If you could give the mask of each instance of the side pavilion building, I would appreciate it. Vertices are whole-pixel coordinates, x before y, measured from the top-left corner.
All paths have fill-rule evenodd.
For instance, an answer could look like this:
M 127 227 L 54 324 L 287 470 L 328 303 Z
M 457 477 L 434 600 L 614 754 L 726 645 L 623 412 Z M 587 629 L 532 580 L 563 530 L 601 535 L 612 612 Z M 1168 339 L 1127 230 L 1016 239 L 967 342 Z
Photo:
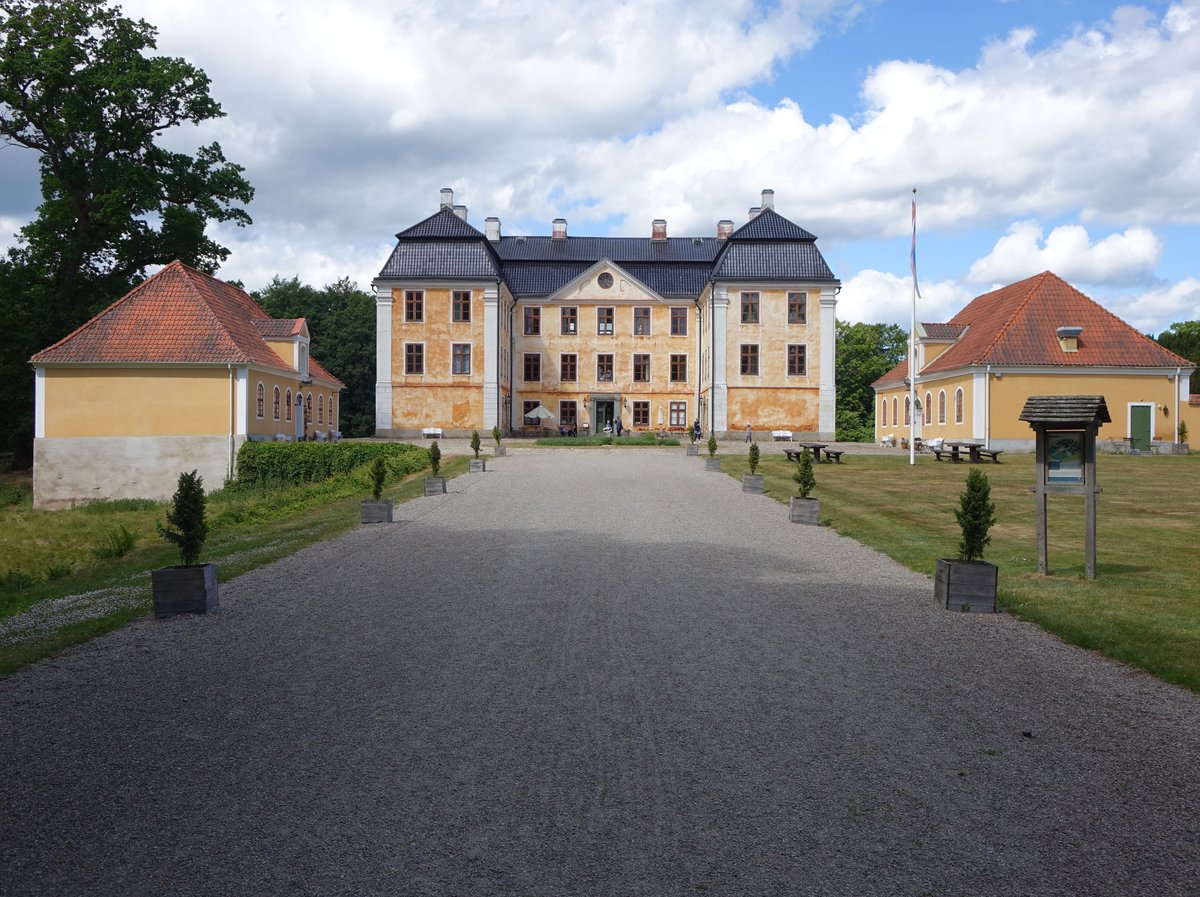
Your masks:
M 647 237 L 570 237 L 564 219 L 555 219 L 549 236 L 502 236 L 499 219 L 487 218 L 484 233 L 471 226 L 447 188 L 435 214 L 397 234 L 397 245 L 373 284 L 377 300 L 377 436 L 413 437 L 430 427 L 449 435 L 571 427 L 596 433 L 617 417 L 632 431 L 682 430 L 698 419 L 704 429 L 720 436 L 751 428 L 760 436 L 783 430 L 832 438 L 835 424 L 834 360 L 836 295 L 841 286 L 816 247 L 816 237 L 774 211 L 773 191 L 767 190 L 740 229 L 721 220 L 713 237 L 668 237 L 666 221 L 655 220 Z

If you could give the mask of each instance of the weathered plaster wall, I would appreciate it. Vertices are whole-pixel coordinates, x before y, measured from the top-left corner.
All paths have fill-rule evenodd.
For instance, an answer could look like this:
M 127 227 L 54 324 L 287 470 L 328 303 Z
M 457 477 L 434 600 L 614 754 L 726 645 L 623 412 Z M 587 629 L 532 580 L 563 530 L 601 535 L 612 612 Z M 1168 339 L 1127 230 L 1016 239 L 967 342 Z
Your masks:
M 225 368 L 159 368 L 111 369 L 47 368 L 45 372 L 45 436 L 50 437 L 196 435 L 228 435 L 230 428 L 230 374 Z
M 792 430 L 796 434 L 818 434 L 819 392 L 815 386 L 807 388 L 730 388 L 728 396 L 728 420 L 730 433 L 742 433 L 748 423 L 754 431 L 782 429 Z
M 125 437 L 38 438 L 34 444 L 34 507 L 41 509 L 68 508 L 84 502 L 105 499 L 134 498 L 167 499 L 175 492 L 180 473 L 199 470 L 207 492 L 220 488 L 229 472 L 231 441 L 228 436 L 133 436 Z M 243 437 L 235 437 L 232 444 L 234 452 L 246 441 Z

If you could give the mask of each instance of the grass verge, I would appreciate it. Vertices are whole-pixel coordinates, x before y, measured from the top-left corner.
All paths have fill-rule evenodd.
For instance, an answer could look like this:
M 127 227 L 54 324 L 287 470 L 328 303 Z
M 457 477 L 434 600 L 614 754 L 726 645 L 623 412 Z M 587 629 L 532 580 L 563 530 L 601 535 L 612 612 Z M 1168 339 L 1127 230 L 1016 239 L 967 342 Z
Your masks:
M 150 569 L 178 563 L 178 552 L 156 536 L 154 523 L 165 518 L 165 503 L 141 501 L 98 502 L 68 511 L 34 511 L 28 494 L 0 510 L 0 650 L 0 678 L 26 665 L 151 613 Z M 209 496 L 207 515 L 211 530 L 200 560 L 218 563 L 221 582 L 289 555 L 313 543 L 336 537 L 359 525 L 359 501 L 371 495 L 365 468 L 318 483 L 300 486 L 216 491 Z M 400 503 L 423 495 L 423 470 L 397 478 L 384 491 L 384 496 Z M 456 457 L 443 459 L 442 474 L 451 478 L 465 472 L 468 458 Z M 105 556 L 122 530 L 132 535 L 132 545 L 120 557 Z M 115 541 L 123 546 L 126 540 L 122 534 Z
M 1014 455 L 1001 464 L 984 464 L 998 518 L 984 558 L 1000 567 L 999 600 L 1008 612 L 1042 626 L 1072 644 L 1098 651 L 1190 689 L 1200 692 L 1200 553 L 1196 549 L 1196 497 L 1200 495 L 1200 456 L 1102 456 L 1099 461 L 1098 579 L 1084 580 L 1083 499 L 1079 496 L 1049 496 L 1049 575 L 1038 575 L 1033 498 L 1034 456 Z M 840 533 L 867 544 L 914 570 L 932 576 L 937 557 L 954 557 L 961 536 L 954 516 L 970 465 L 939 462 L 922 455 L 911 468 L 906 457 L 846 455 L 843 464 L 815 464 L 817 483 L 813 496 L 821 500 L 821 517 Z M 758 466 L 767 494 L 784 504 L 797 491 L 791 478 L 796 466 L 780 457 L 764 457 Z M 721 456 L 722 470 L 738 478 L 750 470 L 745 456 Z

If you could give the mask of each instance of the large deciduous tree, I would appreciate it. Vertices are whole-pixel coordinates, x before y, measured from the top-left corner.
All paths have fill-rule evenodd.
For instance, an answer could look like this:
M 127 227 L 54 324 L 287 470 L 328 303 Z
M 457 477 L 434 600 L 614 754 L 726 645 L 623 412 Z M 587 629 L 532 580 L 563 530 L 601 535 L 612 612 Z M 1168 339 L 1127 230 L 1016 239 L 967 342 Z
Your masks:
M 1197 364 L 1199 368 L 1191 374 L 1190 393 L 1200 394 L 1200 321 L 1174 322 L 1167 330 L 1159 334 L 1156 341 L 1170 350 Z
M 908 334 L 902 327 L 892 324 L 847 323 L 838 321 L 835 372 L 837 404 L 837 439 L 871 441 L 874 434 L 874 394 L 871 383 L 890 370 L 906 356 L 908 347 Z
M 223 115 L 204 72 L 182 59 L 154 55 L 156 30 L 144 21 L 125 18 L 118 7 L 101 0 L 0 0 L 0 140 L 38 153 L 42 201 L 34 221 L 22 228 L 0 271 L 0 327 L 17 329 L 4 337 L 4 366 L 0 380 L 6 407 L 32 411 L 32 377 L 22 369 L 30 354 L 63 336 L 140 281 L 146 268 L 178 259 L 212 273 L 229 252 L 204 232 L 211 221 L 247 224 L 251 221 L 243 207 L 254 195 L 239 166 L 227 162 L 217 142 L 199 148 L 192 156 L 159 144 L 162 134 L 185 123 L 197 124 Z
M 311 353 L 321 364 L 347 385 L 340 406 L 339 424 L 346 436 L 370 436 L 374 434 L 375 350 L 375 300 L 348 278 L 343 278 L 319 290 L 301 283 L 297 277 L 285 279 L 276 275 L 267 287 L 252 294 L 267 312 L 277 318 L 306 318 L 311 336 Z

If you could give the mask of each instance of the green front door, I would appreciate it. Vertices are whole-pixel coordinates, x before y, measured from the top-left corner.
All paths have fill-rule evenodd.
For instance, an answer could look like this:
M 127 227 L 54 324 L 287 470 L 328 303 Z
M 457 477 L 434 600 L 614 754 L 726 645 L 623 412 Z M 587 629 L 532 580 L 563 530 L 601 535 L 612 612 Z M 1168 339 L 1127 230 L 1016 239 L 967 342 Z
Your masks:
M 595 404 L 596 410 L 595 417 L 592 423 L 593 427 L 592 432 L 596 434 L 602 434 L 605 427 L 613 422 L 615 416 L 614 411 L 614 402 L 610 400 L 608 401 L 597 401 Z
M 1151 441 L 1151 425 L 1152 405 L 1130 405 L 1130 436 L 1134 450 L 1142 452 L 1149 452 Z

